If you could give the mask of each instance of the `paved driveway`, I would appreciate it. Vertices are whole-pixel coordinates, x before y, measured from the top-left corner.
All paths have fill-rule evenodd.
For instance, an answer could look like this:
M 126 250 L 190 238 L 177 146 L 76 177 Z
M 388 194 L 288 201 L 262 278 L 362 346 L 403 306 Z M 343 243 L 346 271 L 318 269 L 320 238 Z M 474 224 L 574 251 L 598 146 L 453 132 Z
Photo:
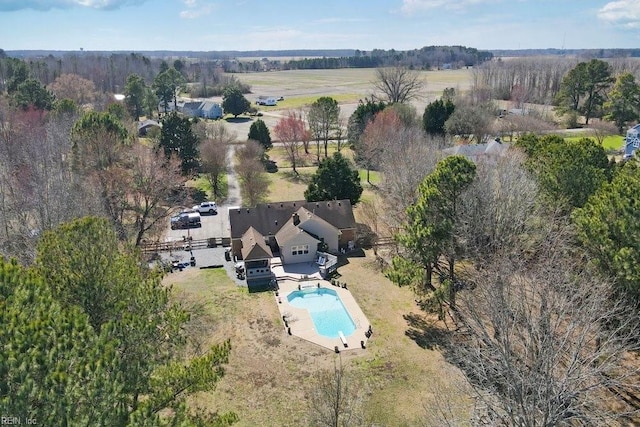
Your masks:
M 198 240 L 210 238 L 231 237 L 228 210 L 231 207 L 235 207 L 242 206 L 240 188 L 234 166 L 235 151 L 237 146 L 236 144 L 229 144 L 227 147 L 227 156 L 229 167 L 227 172 L 228 192 L 228 198 L 218 206 L 218 213 L 214 215 L 204 214 L 201 215 L 201 221 L 202 227 L 189 229 L 171 230 L 168 223 L 165 235 L 165 241 L 173 241 L 191 237 L 194 240 Z

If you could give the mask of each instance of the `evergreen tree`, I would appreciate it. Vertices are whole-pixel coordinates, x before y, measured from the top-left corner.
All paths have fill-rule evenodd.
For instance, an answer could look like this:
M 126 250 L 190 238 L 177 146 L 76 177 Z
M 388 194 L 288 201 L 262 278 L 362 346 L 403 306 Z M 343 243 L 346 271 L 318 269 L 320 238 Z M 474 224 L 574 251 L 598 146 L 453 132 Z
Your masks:
M 199 167 L 199 160 L 198 139 L 192 128 L 191 121 L 187 118 L 179 116 L 175 111 L 164 117 L 159 144 L 168 158 L 175 154 L 181 160 L 182 164 L 181 168 L 184 175 L 188 175 L 196 172 Z
M 428 104 L 425 108 L 423 116 L 423 127 L 426 132 L 432 135 L 438 135 L 445 136 L 445 123 L 454 111 L 455 107 L 451 100 L 444 101 L 440 99 Z
M 246 99 L 239 88 L 235 86 L 230 86 L 225 89 L 223 94 L 223 98 L 222 107 L 225 113 L 231 114 L 235 117 L 248 111 L 251 106 L 250 102 Z
M 360 183 L 360 179 L 358 171 L 352 167 L 351 163 L 341 153 L 337 152 L 332 155 L 334 156 L 325 159 L 321 162 L 308 187 L 304 194 L 306 201 L 317 201 L 349 199 L 352 205 L 357 204 L 360 199 L 363 189 Z
M 253 123 L 251 124 L 248 136 L 248 140 L 254 140 L 260 143 L 266 151 L 272 147 L 272 144 L 270 132 L 263 120 L 258 119 Z

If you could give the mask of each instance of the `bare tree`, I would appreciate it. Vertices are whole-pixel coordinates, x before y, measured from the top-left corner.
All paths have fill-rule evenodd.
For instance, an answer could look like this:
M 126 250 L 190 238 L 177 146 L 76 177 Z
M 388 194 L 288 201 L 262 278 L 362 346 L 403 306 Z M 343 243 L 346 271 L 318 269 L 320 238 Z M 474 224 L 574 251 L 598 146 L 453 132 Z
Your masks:
M 438 137 L 428 136 L 418 127 L 407 128 L 403 126 L 392 140 L 388 141 L 386 148 L 382 154 L 381 167 L 383 178 L 381 186 L 385 207 L 383 221 L 392 229 L 399 227 L 404 222 L 406 207 L 416 200 L 416 190 L 419 184 L 427 174 L 433 171 L 438 161 L 444 157 L 442 150 L 446 145 L 444 139 Z
M 237 164 L 236 169 L 241 187 L 242 198 L 246 206 L 253 206 L 267 199 L 269 181 L 266 175 L 262 159 L 264 151 L 261 145 L 255 141 L 249 140 L 244 146 L 237 151 Z
M 58 99 L 70 99 L 80 106 L 91 102 L 95 99 L 96 91 L 94 83 L 90 80 L 85 79 L 75 74 L 63 74 L 58 77 L 49 85 L 49 89 L 55 94 Z
M 236 135 L 228 130 L 222 122 L 217 122 L 208 127 L 204 138 L 200 138 L 201 142 L 199 146 L 201 162 L 202 164 L 201 169 L 206 175 L 211 186 L 213 198 L 217 200 L 223 196 L 221 179 L 226 172 L 228 167 L 227 154 L 227 146 L 236 140 Z
M 274 129 L 274 133 L 278 139 L 283 145 L 293 169 L 293 172 L 298 175 L 296 168 L 299 157 L 299 145 L 301 142 L 308 146 L 308 142 L 310 139 L 310 133 L 306 126 L 301 113 L 289 112 L 286 117 L 279 120 Z
M 334 369 L 321 371 L 316 374 L 312 386 L 309 391 L 309 421 L 311 426 L 342 427 L 364 425 L 362 406 L 362 398 L 364 391 L 361 386 L 343 367 L 340 359 L 339 363 L 334 361 Z
M 459 221 L 460 225 L 456 232 L 460 236 L 459 241 L 464 242 L 466 255 L 480 263 L 499 252 L 524 244 L 521 239 L 534 233 L 531 229 L 536 223 L 541 214 L 539 204 L 536 200 L 538 188 L 536 179 L 524 168 L 525 155 L 516 149 L 512 149 L 493 155 L 487 155 L 476 161 L 476 178 L 464 195 L 465 202 L 460 204 L 464 210 L 460 214 L 463 219 Z
M 381 68 L 376 69 L 376 79 L 373 83 L 374 87 L 385 95 L 389 103 L 405 103 L 419 96 L 424 83 L 419 72 L 400 66 L 393 67 Z
M 611 300 L 611 284 L 583 266 L 588 262 L 569 246 L 571 235 L 570 229 L 560 222 L 548 220 L 538 229 L 538 234 L 519 250 L 499 253 L 482 271 L 468 271 L 467 283 L 471 286 L 459 294 L 457 316 L 459 329 L 449 348 L 453 360 L 464 370 L 478 398 L 486 407 L 486 415 L 491 425 L 536 426 L 605 425 L 622 420 L 639 411 L 628 404 L 629 398 L 639 391 L 638 368 L 624 363 L 628 351 L 637 351 L 636 317 L 630 315 L 624 305 Z
M 611 122 L 596 119 L 591 122 L 589 126 L 591 130 L 591 134 L 599 145 L 602 145 L 606 137 L 612 135 L 618 135 L 618 130 L 615 124 Z
M 376 114 L 372 121 L 367 124 L 360 138 L 361 143 L 358 148 L 358 156 L 359 162 L 365 167 L 367 174 L 367 182 L 371 185 L 370 176 L 370 170 L 375 169 L 379 169 L 383 151 L 387 145 L 395 142 L 398 138 L 398 134 L 402 128 L 402 124 L 398 115 L 394 110 L 386 109 Z
M 125 195 L 127 205 L 126 224 L 121 224 L 123 228 L 131 229 L 129 240 L 136 246 L 140 245 L 147 234 L 155 229 L 161 221 L 169 217 L 172 207 L 166 204 L 166 200 L 173 190 L 182 186 L 186 180 L 181 174 L 180 161 L 174 157 L 167 160 L 163 153 L 162 153 L 136 143 L 130 151 L 127 171 L 129 187 Z

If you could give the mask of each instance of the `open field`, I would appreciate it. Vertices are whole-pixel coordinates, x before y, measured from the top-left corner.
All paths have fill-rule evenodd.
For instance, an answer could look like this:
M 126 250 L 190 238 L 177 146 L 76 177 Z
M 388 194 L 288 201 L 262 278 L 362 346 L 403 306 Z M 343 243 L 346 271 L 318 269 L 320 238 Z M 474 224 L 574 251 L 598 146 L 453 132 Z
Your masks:
M 170 274 L 165 279 L 165 283 L 174 287 L 179 298 L 185 303 L 199 308 L 193 323 L 199 339 L 204 345 L 230 338 L 232 345 L 231 361 L 226 367 L 226 374 L 213 393 L 200 393 L 189 405 L 200 410 L 234 411 L 241 417 L 238 426 L 304 426 L 311 378 L 317 371 L 330 368 L 340 361 L 333 352 L 286 334 L 280 319 L 276 301 L 271 292 L 250 293 L 244 288 L 239 288 L 220 270 L 187 269 L 183 272 Z M 445 381 L 458 373 L 443 358 L 430 325 L 431 320 L 423 315 L 415 304 L 410 290 L 399 288 L 391 283 L 378 272 L 373 262 L 371 252 L 345 260 L 346 264 L 340 267 L 341 281 L 347 282 L 350 290 L 373 326 L 374 333 L 365 350 L 353 350 L 340 354 L 341 361 L 354 380 L 364 383 L 364 409 L 370 424 L 389 426 L 414 426 L 426 417 L 424 405 L 432 405 L 435 393 L 443 391 Z M 455 399 L 469 403 L 456 393 Z
M 240 81 L 250 85 L 252 93 L 245 97 L 254 104 L 258 96 L 283 96 L 285 101 L 279 101 L 277 106 L 259 106 L 259 110 L 263 114 L 261 118 L 271 131 L 288 110 L 304 109 L 321 96 L 330 96 L 337 100 L 340 105 L 342 118 L 346 121 L 357 107 L 359 100 L 374 95 L 375 69 L 366 68 L 358 69 L 318 70 L 295 70 L 254 73 L 234 74 Z M 456 70 L 418 71 L 425 84 L 420 97 L 412 102 L 421 116 L 426 105 L 441 96 L 444 89 L 452 87 L 458 92 L 464 92 L 470 89 L 472 80 L 471 69 Z M 245 140 L 254 119 L 227 121 L 229 129 L 236 133 L 239 140 Z M 221 98 L 214 98 L 216 102 L 221 102 Z

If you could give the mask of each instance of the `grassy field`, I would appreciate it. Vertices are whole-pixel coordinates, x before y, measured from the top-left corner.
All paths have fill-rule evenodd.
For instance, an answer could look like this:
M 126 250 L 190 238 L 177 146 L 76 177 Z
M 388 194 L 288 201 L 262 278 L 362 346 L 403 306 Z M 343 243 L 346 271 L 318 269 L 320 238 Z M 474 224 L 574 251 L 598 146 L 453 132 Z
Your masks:
M 165 279 L 165 283 L 172 286 L 178 298 L 186 305 L 194 307 L 196 312 L 191 327 L 203 347 L 230 338 L 233 350 L 225 374 L 214 392 L 197 394 L 189 403 L 196 411 L 235 411 L 240 417 L 239 427 L 305 425 L 312 374 L 340 363 L 335 353 L 286 334 L 280 320 L 276 301 L 271 293 L 250 293 L 244 288 L 239 288 L 220 270 L 187 269 L 183 272 L 170 274 Z M 443 358 L 438 350 L 436 329 L 432 329 L 432 319 L 425 317 L 415 305 L 411 291 L 394 286 L 378 272 L 369 252 L 346 260 L 339 272 L 373 326 L 374 334 L 366 350 L 358 349 L 340 354 L 341 362 L 352 378 L 363 384 L 364 411 L 370 425 L 399 426 L 423 425 L 426 417 L 425 406 L 430 408 L 446 387 L 454 387 L 458 373 Z M 450 398 L 463 403 L 462 413 L 468 410 L 470 403 L 452 390 Z
M 238 76 L 239 80 L 251 86 L 253 94 L 271 96 L 285 96 L 285 103 L 279 102 L 279 106 L 290 108 L 286 103 L 290 98 L 303 97 L 310 99 L 321 96 L 331 96 L 337 99 L 341 96 L 346 96 L 355 100 L 368 96 L 369 97 L 375 92 L 373 83 L 376 79 L 375 69 L 361 68 L 351 69 L 323 70 L 293 70 L 242 74 Z M 441 95 L 443 90 L 448 87 L 452 87 L 458 91 L 467 91 L 471 84 L 471 70 L 464 69 L 458 70 L 419 71 L 421 80 L 425 83 L 422 95 L 431 98 Z
M 611 135 L 604 138 L 602 145 L 605 150 L 609 152 L 616 152 L 623 148 L 623 136 L 619 135 Z M 569 136 L 564 138 L 567 140 L 571 140 L 575 141 L 583 138 L 585 136 Z

